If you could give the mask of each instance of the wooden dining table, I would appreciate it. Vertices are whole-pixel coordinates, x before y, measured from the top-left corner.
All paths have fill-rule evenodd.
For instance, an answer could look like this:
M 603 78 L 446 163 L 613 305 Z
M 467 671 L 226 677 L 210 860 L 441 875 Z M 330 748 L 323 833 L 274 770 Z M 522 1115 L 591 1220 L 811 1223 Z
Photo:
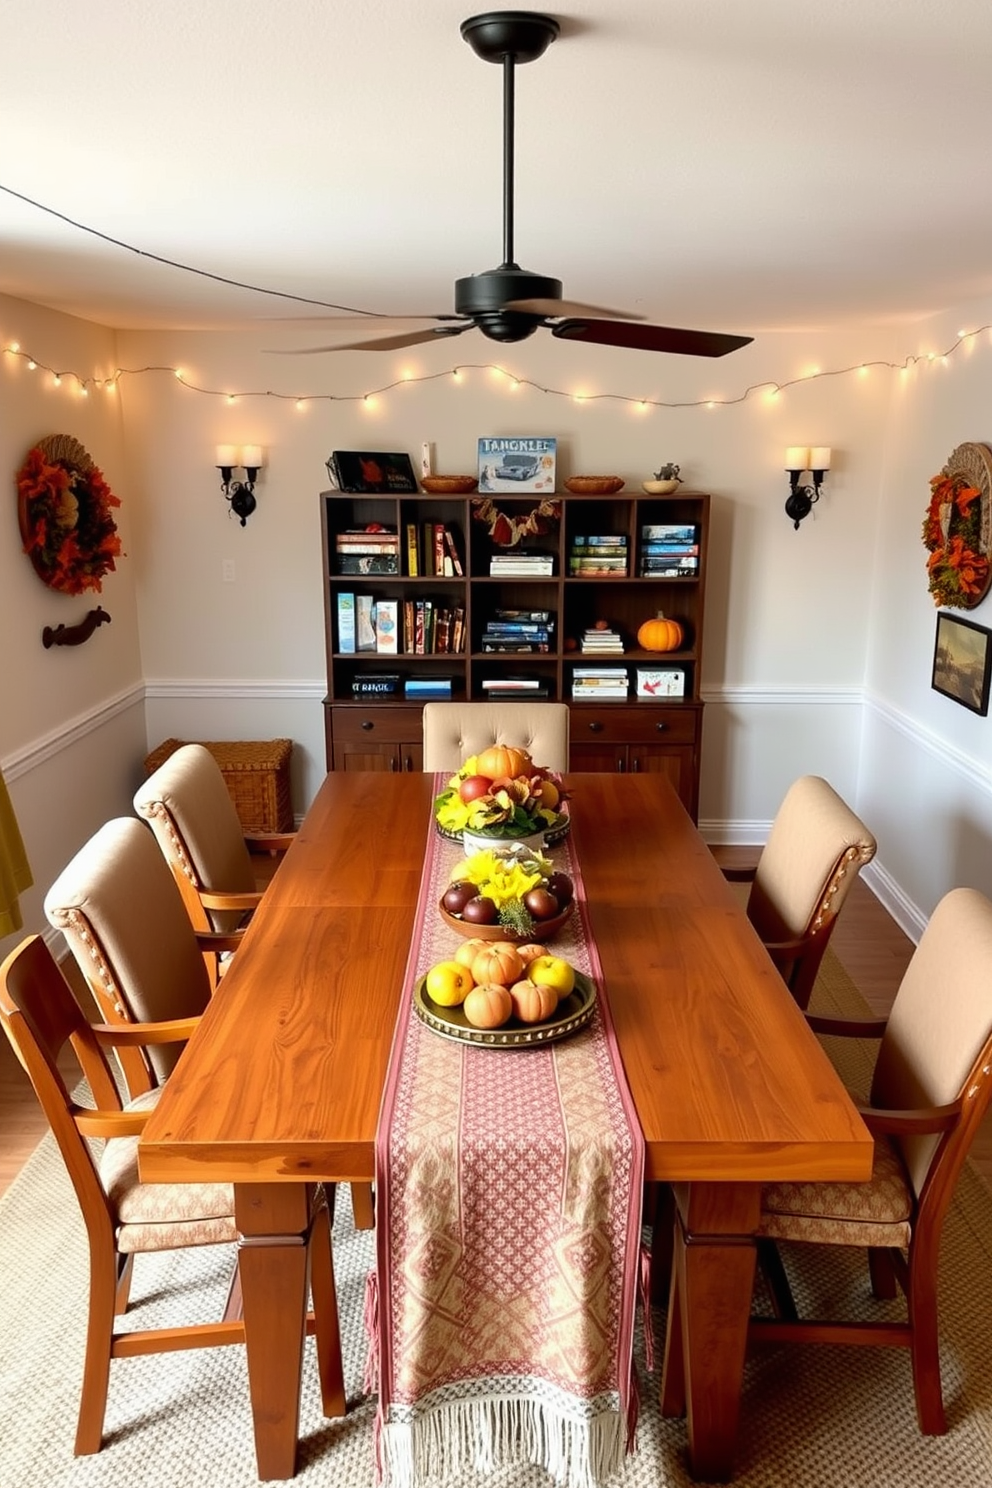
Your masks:
M 733 1472 L 762 1183 L 783 1180 L 863 1181 L 871 1174 L 872 1140 L 837 1076 L 778 975 L 701 836 L 663 775 L 578 774 L 570 779 L 572 836 L 623 1064 L 645 1142 L 645 1179 L 672 1185 L 678 1204 L 679 1337 L 669 1347 L 661 1398 L 686 1409 L 690 1468 L 702 1480 L 726 1480 Z M 377 1118 L 414 923 L 435 783 L 431 775 L 334 772 L 326 777 L 217 992 L 163 1092 L 139 1143 L 139 1170 L 145 1182 L 221 1181 L 234 1183 L 250 1386 L 259 1477 L 279 1480 L 295 1473 L 307 1280 L 305 1239 L 313 1184 L 373 1180 Z

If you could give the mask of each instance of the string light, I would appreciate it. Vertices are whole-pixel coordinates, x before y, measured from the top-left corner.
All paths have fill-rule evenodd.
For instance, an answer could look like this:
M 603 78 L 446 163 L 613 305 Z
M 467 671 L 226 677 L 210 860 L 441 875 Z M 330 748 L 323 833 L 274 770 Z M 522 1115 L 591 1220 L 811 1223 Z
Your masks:
M 992 323 L 958 335 L 954 343 L 944 353 L 928 352 L 908 355 L 902 362 L 877 359 L 836 368 L 807 371 L 781 382 L 770 379 L 750 385 L 738 394 L 720 398 L 662 399 L 611 392 L 573 392 L 520 376 L 495 363 L 463 363 L 437 372 L 414 374 L 406 369 L 399 377 L 380 386 L 355 393 L 285 393 L 270 389 L 233 392 L 202 386 L 188 379 L 183 369 L 155 364 L 132 368 L 118 368 L 104 381 L 94 376 L 86 377 L 76 372 L 55 369 L 22 350 L 18 341 L 2 347 L 3 354 L 23 362 L 28 370 L 49 372 L 54 386 L 61 387 L 64 378 L 71 378 L 83 395 L 89 388 L 102 386 L 113 394 L 123 378 L 165 373 L 179 381 L 184 390 L 204 396 L 223 398 L 229 406 L 249 397 L 292 402 L 301 413 L 314 403 L 363 403 L 369 411 L 376 409 L 382 396 L 392 391 L 449 378 L 460 384 L 466 372 L 481 371 L 505 383 L 510 391 L 525 387 L 546 396 L 560 398 L 582 405 L 598 402 L 624 403 L 637 412 L 700 408 L 708 411 L 735 406 L 759 396 L 768 404 L 774 404 L 790 388 L 817 380 L 855 375 L 865 379 L 876 368 L 895 372 L 903 383 L 917 366 L 935 363 L 946 368 L 955 352 L 986 331 L 992 333 Z

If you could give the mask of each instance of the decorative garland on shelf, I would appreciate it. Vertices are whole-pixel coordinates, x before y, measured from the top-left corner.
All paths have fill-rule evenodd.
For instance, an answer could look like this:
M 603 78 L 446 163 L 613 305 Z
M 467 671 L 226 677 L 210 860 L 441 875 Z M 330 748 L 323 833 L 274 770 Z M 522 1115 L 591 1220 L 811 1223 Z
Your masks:
M 503 547 L 514 547 L 524 536 L 545 534 L 561 517 L 561 501 L 550 498 L 543 500 L 528 513 L 521 515 L 510 515 L 498 509 L 491 498 L 472 499 L 473 516 L 476 520 L 489 525 L 489 535 L 494 544 Z
M 104 574 L 115 569 L 115 559 L 123 554 L 112 510 L 121 504 L 82 445 L 68 435 L 52 435 L 40 441 L 29 453 L 17 476 L 18 512 L 23 548 L 41 579 L 50 587 L 74 596 L 89 590 L 101 591 Z
M 941 471 L 930 480 L 931 497 L 922 529 L 923 542 L 930 556 L 927 561 L 928 587 L 936 605 L 951 608 L 975 608 L 985 596 L 991 580 L 990 553 L 992 546 L 992 451 L 985 445 L 970 443 L 956 447 Z

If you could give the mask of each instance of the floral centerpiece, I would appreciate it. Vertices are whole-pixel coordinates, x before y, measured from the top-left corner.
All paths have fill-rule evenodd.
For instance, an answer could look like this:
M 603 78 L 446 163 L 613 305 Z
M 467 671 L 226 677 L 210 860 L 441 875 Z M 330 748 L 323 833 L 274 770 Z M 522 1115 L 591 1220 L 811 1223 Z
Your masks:
M 452 868 L 449 883 L 441 899 L 441 906 L 448 916 L 461 924 L 462 932 L 471 936 L 486 935 L 489 926 L 498 926 L 501 937 L 517 941 L 531 939 L 536 933 L 543 939 L 554 933 L 572 904 L 573 886 L 569 876 L 555 870 L 550 859 L 538 851 L 513 843 L 473 853 Z
M 989 584 L 989 558 L 982 550 L 982 509 L 981 492 L 963 473 L 944 470 L 930 479 L 931 497 L 922 530 L 923 542 L 930 555 L 927 564 L 929 590 L 938 606 L 971 608 L 982 598 Z
M 434 803 L 435 821 L 442 834 L 451 837 L 468 832 L 473 837 L 503 842 L 565 832 L 569 819 L 559 808 L 565 797 L 561 776 L 545 767 L 535 766 L 527 750 L 497 745 L 467 759 L 449 781 Z

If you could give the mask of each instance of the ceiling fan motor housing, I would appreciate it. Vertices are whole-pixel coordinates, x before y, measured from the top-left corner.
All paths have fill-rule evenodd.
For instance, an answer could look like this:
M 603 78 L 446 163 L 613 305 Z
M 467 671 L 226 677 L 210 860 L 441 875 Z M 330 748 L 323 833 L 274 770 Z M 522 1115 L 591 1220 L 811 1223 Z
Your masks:
M 531 299 L 561 300 L 563 290 L 562 281 L 525 270 L 513 265 L 503 266 L 457 280 L 455 286 L 455 309 L 457 314 L 469 317 L 485 335 L 494 340 L 512 342 L 524 339 L 545 322 L 545 316 L 504 309 L 515 301 Z

